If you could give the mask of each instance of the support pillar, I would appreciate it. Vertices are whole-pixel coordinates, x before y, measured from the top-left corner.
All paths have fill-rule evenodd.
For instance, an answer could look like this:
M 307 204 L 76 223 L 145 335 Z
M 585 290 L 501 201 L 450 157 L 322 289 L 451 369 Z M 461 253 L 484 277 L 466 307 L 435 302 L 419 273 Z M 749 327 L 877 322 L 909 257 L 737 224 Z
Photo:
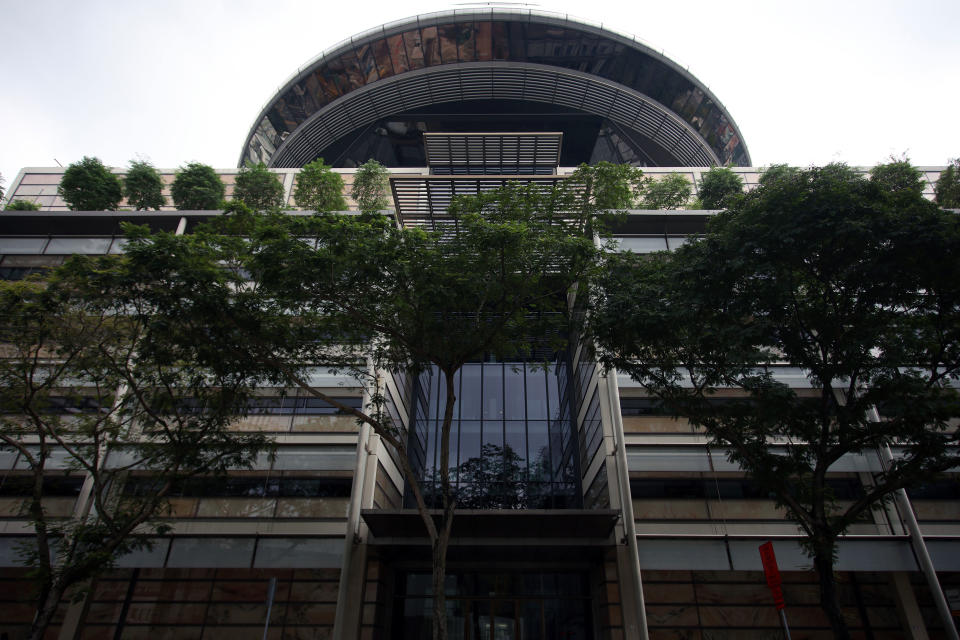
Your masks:
M 925 625 L 907 572 L 893 572 L 890 577 L 890 581 L 893 588 L 896 604 L 901 622 L 909 640 L 929 640 Z

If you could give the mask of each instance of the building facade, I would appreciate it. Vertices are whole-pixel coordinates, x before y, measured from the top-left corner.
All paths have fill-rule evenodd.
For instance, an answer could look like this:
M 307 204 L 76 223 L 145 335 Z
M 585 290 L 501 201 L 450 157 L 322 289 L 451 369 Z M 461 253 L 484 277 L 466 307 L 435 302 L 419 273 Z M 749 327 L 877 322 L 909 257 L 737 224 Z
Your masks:
M 757 545 L 772 539 L 782 572 L 793 638 L 831 638 L 798 528 L 696 429 L 680 418 L 662 413 L 635 381 L 599 367 L 587 345 L 577 345 L 546 369 L 519 362 L 471 362 L 461 371 L 451 456 L 462 508 L 455 521 L 447 571 L 451 637 L 475 640 L 678 638 L 778 638 L 780 623 L 764 580 Z M 487 9 L 418 16 L 359 34 L 304 66 L 262 110 L 243 144 L 240 162 L 264 162 L 282 178 L 289 205 L 299 166 L 322 156 L 351 183 L 354 167 L 374 157 L 391 171 L 392 213 L 399 224 L 442 230 L 451 196 L 490 189 L 510 180 L 554 182 L 583 162 L 631 163 L 655 177 L 678 171 L 696 185 L 707 166 L 729 163 L 751 189 L 759 179 L 739 130 L 718 99 L 688 72 L 641 42 L 601 27 L 539 12 Z M 121 557 L 117 569 L 94 582 L 81 601 L 63 604 L 50 638 L 430 638 L 430 552 L 397 464 L 378 436 L 334 408 L 294 389 L 263 389 L 251 413 L 234 428 L 271 433 L 277 444 L 277 457 L 219 483 L 190 485 L 171 500 L 171 534 L 156 539 L 152 550 Z M 902 507 L 891 506 L 854 525 L 840 543 L 838 566 L 844 611 L 857 638 L 947 638 L 917 562 Z M 122 220 L 186 234 L 211 212 L 68 212 L 56 193 L 63 169 L 24 169 L 11 184 L 7 198 L 36 200 L 44 210 L 0 215 L 0 277 L 14 280 L 58 264 L 68 255 L 122 252 Z M 30 533 L 20 509 L 24 463 L 13 453 L 0 450 L 0 632 L 18 638 L 32 619 L 29 584 L 15 549 Z M 912 491 L 910 503 L 944 589 L 960 589 L 960 492 L 955 479 Z M 443 399 L 436 375 L 393 375 L 384 381 L 394 420 L 405 427 L 425 484 L 436 467 L 438 411 Z M 623 251 L 671 250 L 704 230 L 710 211 L 632 211 L 615 236 Z M 845 458 L 830 469 L 839 496 L 851 499 L 883 467 L 878 455 Z M 320 369 L 310 384 L 353 407 L 369 402 L 358 381 Z M 50 484 L 49 508 L 65 515 L 78 509 L 83 476 L 69 471 Z M 776 375 L 800 393 L 813 392 L 803 371 L 784 365 Z M 475 471 L 492 463 L 509 467 L 508 480 Z M 230 196 L 237 170 L 218 170 Z M 930 196 L 939 168 L 923 168 Z

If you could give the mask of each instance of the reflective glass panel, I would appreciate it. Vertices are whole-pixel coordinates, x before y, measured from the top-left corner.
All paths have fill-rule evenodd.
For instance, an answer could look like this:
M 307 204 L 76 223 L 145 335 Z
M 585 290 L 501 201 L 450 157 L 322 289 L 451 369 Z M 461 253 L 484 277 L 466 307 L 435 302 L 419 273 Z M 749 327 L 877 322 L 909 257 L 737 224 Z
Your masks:
M 0 253 L 7 254 L 38 254 L 42 252 L 43 248 L 47 241 L 47 238 L 32 238 L 2 237 L 0 240 Z
M 112 239 L 108 238 L 74 237 L 52 237 L 45 251 L 46 254 L 60 255 L 67 254 L 105 254 L 109 250 Z
M 483 366 L 483 420 L 503 419 L 504 415 L 503 365 L 498 363 L 488 363 Z
M 668 249 L 664 236 L 654 236 L 652 237 L 621 237 L 615 238 L 620 251 L 630 251 L 636 253 L 649 253 Z

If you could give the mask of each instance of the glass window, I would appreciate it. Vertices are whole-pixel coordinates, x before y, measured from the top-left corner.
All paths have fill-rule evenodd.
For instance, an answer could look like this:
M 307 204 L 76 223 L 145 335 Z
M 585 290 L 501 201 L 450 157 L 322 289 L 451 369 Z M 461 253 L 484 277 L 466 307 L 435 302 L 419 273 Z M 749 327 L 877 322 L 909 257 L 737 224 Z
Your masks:
M 668 249 L 664 236 L 652 236 L 650 237 L 619 237 L 615 238 L 619 251 L 630 251 L 636 253 L 649 253 Z
M 549 462 L 550 458 L 548 426 L 547 421 L 529 421 L 527 425 L 529 470 L 532 481 L 535 477 L 544 481 L 549 479 Z
M 520 472 L 522 476 L 526 476 L 526 462 L 527 458 L 526 437 L 526 424 L 521 421 L 509 421 L 505 423 L 504 446 L 504 456 L 508 463 L 512 464 L 515 462 L 520 465 Z
M 559 392 L 559 385 L 558 376 L 554 374 L 554 367 L 551 366 L 546 368 L 544 372 L 546 377 L 549 407 L 549 417 L 554 420 L 562 420 L 564 412 L 558 396 Z M 566 397 L 566 392 L 563 396 Z
M 459 457 L 458 464 L 462 465 L 467 462 L 473 459 L 480 459 L 481 455 L 481 435 L 482 431 L 481 422 L 477 421 L 461 421 L 459 425 Z M 451 460 L 451 465 L 453 464 L 453 460 Z
M 546 372 L 542 369 L 528 369 L 526 376 L 526 396 L 527 418 L 533 420 L 544 420 L 548 417 Z
M 404 45 L 403 34 L 398 34 L 387 38 L 387 44 L 393 69 L 395 73 L 402 73 L 409 70 L 409 66 Z
M 178 538 L 173 540 L 168 562 L 168 566 L 172 568 L 183 567 L 232 567 L 245 568 L 250 566 L 254 548 L 255 539 L 218 538 L 211 539 L 201 538 Z
M 421 42 L 424 66 L 429 67 L 441 64 L 440 49 L 440 44 L 436 26 L 422 28 L 421 32 L 422 34 Z M 411 59 L 411 65 L 413 65 L 413 59 Z
M 120 254 L 124 252 L 125 247 L 129 241 L 125 238 L 115 238 L 112 243 L 108 253 L 113 254 Z
M 355 447 L 338 446 L 318 447 L 292 447 L 285 449 L 281 449 L 277 452 L 273 466 L 273 470 L 352 470 L 355 462 Z
M 525 416 L 524 392 L 525 386 L 524 366 L 506 364 L 503 369 L 504 381 L 504 418 L 507 420 L 523 420 Z
M 481 418 L 482 408 L 482 365 L 476 364 L 467 364 L 461 370 L 461 387 L 458 402 L 460 406 L 460 418 L 466 420 L 476 420 Z
M 501 421 L 485 421 L 483 424 L 483 455 L 497 455 L 502 456 L 504 440 L 504 423 Z
M 125 555 L 121 556 L 117 559 L 116 566 L 121 568 L 134 567 L 163 567 L 170 545 L 170 540 L 162 539 L 153 539 L 151 548 L 135 550 Z
M 0 253 L 7 254 L 38 254 L 42 252 L 47 240 L 45 237 L 32 238 L 22 237 L 0 237 Z
M 106 254 L 110 247 L 112 239 L 110 238 L 74 237 L 52 237 L 44 253 L 57 255 L 64 254 Z
M 418 29 L 405 32 L 402 34 L 410 70 L 420 69 L 424 67 L 424 54 L 421 41 L 421 35 Z
M 369 44 L 361 45 L 356 49 L 356 53 L 358 60 L 358 68 L 361 75 L 363 84 L 368 84 L 378 80 L 378 72 L 376 66 L 376 62 L 373 50 L 373 46 Z
M 503 365 L 499 363 L 488 363 L 483 366 L 483 420 L 496 420 L 503 419 L 504 413 Z
M 340 56 L 340 61 L 344 69 L 345 77 L 349 83 L 345 91 L 352 91 L 365 85 L 365 78 L 360 66 L 360 63 L 353 51 Z
M 509 58 L 509 37 L 506 23 L 502 22 L 494 22 L 492 32 L 493 56 L 494 60 L 504 60 Z
M 424 477 L 428 478 L 432 476 L 438 464 L 437 459 L 438 442 L 440 438 L 439 427 L 439 422 L 431 420 L 427 422 L 428 427 L 427 440 L 427 444 L 425 454 Z
M 476 60 L 476 29 L 473 23 L 462 23 L 458 25 L 457 41 L 459 46 L 459 56 L 461 61 L 466 62 L 471 62 Z
M 476 24 L 477 29 L 476 38 L 476 48 L 477 60 L 482 61 L 487 61 L 492 59 L 492 44 L 491 40 L 492 34 L 492 23 L 488 21 L 483 21 Z
M 394 75 L 393 62 L 391 58 L 389 44 L 387 39 L 377 40 L 373 45 L 377 68 L 377 73 L 381 79 Z
M 343 545 L 343 539 L 305 538 L 263 538 L 258 541 L 254 563 L 254 568 L 289 567 L 340 568 L 342 563 Z
M 449 64 L 458 62 L 458 54 L 457 41 L 459 37 L 461 25 L 455 24 L 450 24 L 446 25 L 442 25 L 438 27 L 441 54 L 443 63 Z

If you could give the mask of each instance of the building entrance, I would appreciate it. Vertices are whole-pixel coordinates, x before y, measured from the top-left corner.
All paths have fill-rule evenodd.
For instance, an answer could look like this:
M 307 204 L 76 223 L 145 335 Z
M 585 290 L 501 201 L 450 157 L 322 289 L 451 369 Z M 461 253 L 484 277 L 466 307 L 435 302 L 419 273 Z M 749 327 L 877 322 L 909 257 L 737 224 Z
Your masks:
M 528 572 L 508 573 L 455 572 L 447 577 L 447 621 L 450 640 L 593 640 L 589 591 L 585 574 Z M 394 637 L 404 640 L 427 640 L 431 639 L 432 605 L 429 573 L 412 572 L 399 575 L 395 605 Z

